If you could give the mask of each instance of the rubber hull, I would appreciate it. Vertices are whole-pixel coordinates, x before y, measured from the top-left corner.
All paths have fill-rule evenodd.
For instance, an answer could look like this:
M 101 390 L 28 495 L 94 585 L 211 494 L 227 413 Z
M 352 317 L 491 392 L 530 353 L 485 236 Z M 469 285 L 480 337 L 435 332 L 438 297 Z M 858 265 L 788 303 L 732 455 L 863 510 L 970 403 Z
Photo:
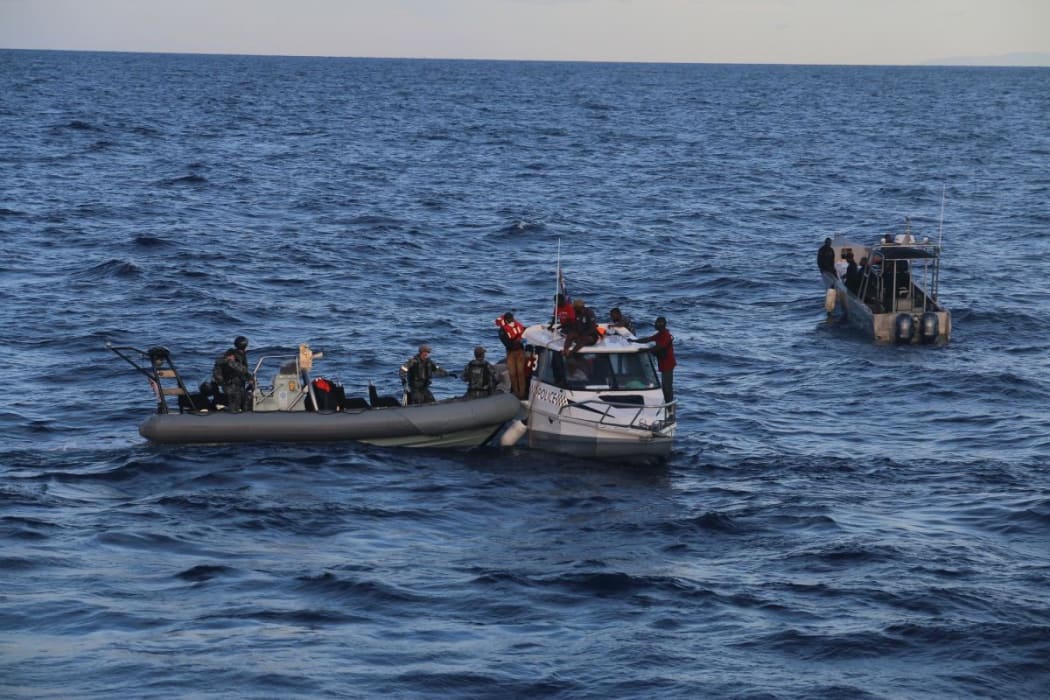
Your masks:
M 142 436 L 156 443 L 313 442 L 354 441 L 382 445 L 433 447 L 470 447 L 482 444 L 508 421 L 519 414 L 521 407 L 519 400 L 511 394 L 499 394 L 481 399 L 457 399 L 431 404 L 337 412 L 271 412 L 154 414 L 141 424 L 139 431 Z

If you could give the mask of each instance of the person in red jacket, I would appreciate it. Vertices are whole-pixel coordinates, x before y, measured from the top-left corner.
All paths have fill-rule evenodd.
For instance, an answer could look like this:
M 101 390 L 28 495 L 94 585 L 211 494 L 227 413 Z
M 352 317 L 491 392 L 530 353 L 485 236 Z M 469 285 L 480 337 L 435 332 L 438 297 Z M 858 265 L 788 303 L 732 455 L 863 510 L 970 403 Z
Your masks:
M 556 305 L 555 315 L 551 323 L 552 328 L 556 324 L 560 325 L 562 332 L 567 333 L 573 330 L 576 319 L 573 303 L 565 294 L 558 293 L 555 299 Z
M 665 401 L 669 403 L 673 400 L 673 373 L 676 363 L 673 346 L 674 338 L 667 329 L 667 323 L 665 317 L 661 316 L 655 320 L 654 325 L 657 332 L 652 335 L 632 341 L 644 343 L 651 342 L 655 343 L 654 349 L 657 360 L 658 368 L 661 374 L 661 382 Z
M 520 399 L 528 399 L 528 386 L 526 380 L 525 364 L 526 360 L 522 338 L 526 328 L 519 322 L 515 320 L 513 313 L 509 311 L 496 319 L 495 323 L 499 329 L 499 337 L 506 350 L 508 372 L 510 376 L 512 393 Z

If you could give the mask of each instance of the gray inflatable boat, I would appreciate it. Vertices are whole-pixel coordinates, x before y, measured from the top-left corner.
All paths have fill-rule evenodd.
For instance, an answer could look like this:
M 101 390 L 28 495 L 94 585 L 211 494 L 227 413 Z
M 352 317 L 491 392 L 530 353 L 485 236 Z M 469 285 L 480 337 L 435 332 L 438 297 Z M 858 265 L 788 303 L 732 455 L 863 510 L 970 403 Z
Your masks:
M 395 397 L 380 397 L 370 384 L 368 400 L 332 396 L 330 383 L 323 379 L 311 381 L 309 375 L 314 360 L 322 356 L 301 345 L 297 356 L 267 356 L 259 360 L 253 373 L 252 410 L 229 412 L 213 398 L 191 392 L 183 381 L 168 350 L 160 346 L 145 350 L 107 344 L 108 348 L 149 378 L 157 399 L 157 411 L 139 426 L 140 435 L 156 443 L 312 442 L 355 441 L 374 445 L 446 448 L 472 448 L 487 442 L 522 411 L 520 402 L 513 394 L 499 393 L 480 398 L 457 398 L 424 405 L 402 405 Z M 279 365 L 271 385 L 259 382 L 264 367 L 275 362 Z M 177 413 L 169 403 L 170 397 L 177 399 Z

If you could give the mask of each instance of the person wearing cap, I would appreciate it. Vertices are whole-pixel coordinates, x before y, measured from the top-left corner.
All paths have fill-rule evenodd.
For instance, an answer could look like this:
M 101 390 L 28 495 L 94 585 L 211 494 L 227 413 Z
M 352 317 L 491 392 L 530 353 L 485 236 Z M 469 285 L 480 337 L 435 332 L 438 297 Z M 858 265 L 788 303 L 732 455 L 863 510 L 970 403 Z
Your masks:
M 421 404 L 437 402 L 435 398 L 429 389 L 433 376 L 445 377 L 451 374 L 438 365 L 430 358 L 431 350 L 430 345 L 423 344 L 418 347 L 418 353 L 408 360 L 400 369 L 400 375 L 408 397 L 408 405 Z
M 239 360 L 236 348 L 229 348 L 215 363 L 213 369 L 213 382 L 216 387 L 221 387 L 224 393 L 224 403 L 227 411 L 234 413 L 242 412 L 245 401 L 245 385 L 253 376 Z
M 496 392 L 497 373 L 495 367 L 485 359 L 485 348 L 477 345 L 474 349 L 474 358 L 465 367 L 461 376 L 468 386 L 466 394 L 467 398 L 483 398 Z
M 499 329 L 499 337 L 506 350 L 507 367 L 511 383 L 511 391 L 520 399 L 528 399 L 528 386 L 526 378 L 526 361 L 523 340 L 525 328 L 521 323 L 515 320 L 513 313 L 508 311 L 496 319 L 495 323 Z
M 658 368 L 661 374 L 661 381 L 665 402 L 670 403 L 673 399 L 673 373 L 676 363 L 673 346 L 673 337 L 667 329 L 666 317 L 660 316 L 654 322 L 656 333 L 652 335 L 642 338 L 633 339 L 632 342 L 645 343 L 654 343 L 654 350 L 657 360 Z

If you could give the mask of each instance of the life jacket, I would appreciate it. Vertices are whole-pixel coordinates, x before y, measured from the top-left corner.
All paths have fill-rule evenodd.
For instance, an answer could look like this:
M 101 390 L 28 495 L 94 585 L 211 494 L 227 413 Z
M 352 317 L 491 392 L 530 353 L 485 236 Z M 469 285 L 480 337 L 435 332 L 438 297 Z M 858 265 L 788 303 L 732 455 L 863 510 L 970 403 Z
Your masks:
M 495 320 L 495 323 L 505 335 L 506 339 L 501 339 L 508 350 L 515 350 L 521 348 L 521 340 L 525 331 L 525 327 L 521 323 L 516 320 L 508 322 L 501 316 Z

